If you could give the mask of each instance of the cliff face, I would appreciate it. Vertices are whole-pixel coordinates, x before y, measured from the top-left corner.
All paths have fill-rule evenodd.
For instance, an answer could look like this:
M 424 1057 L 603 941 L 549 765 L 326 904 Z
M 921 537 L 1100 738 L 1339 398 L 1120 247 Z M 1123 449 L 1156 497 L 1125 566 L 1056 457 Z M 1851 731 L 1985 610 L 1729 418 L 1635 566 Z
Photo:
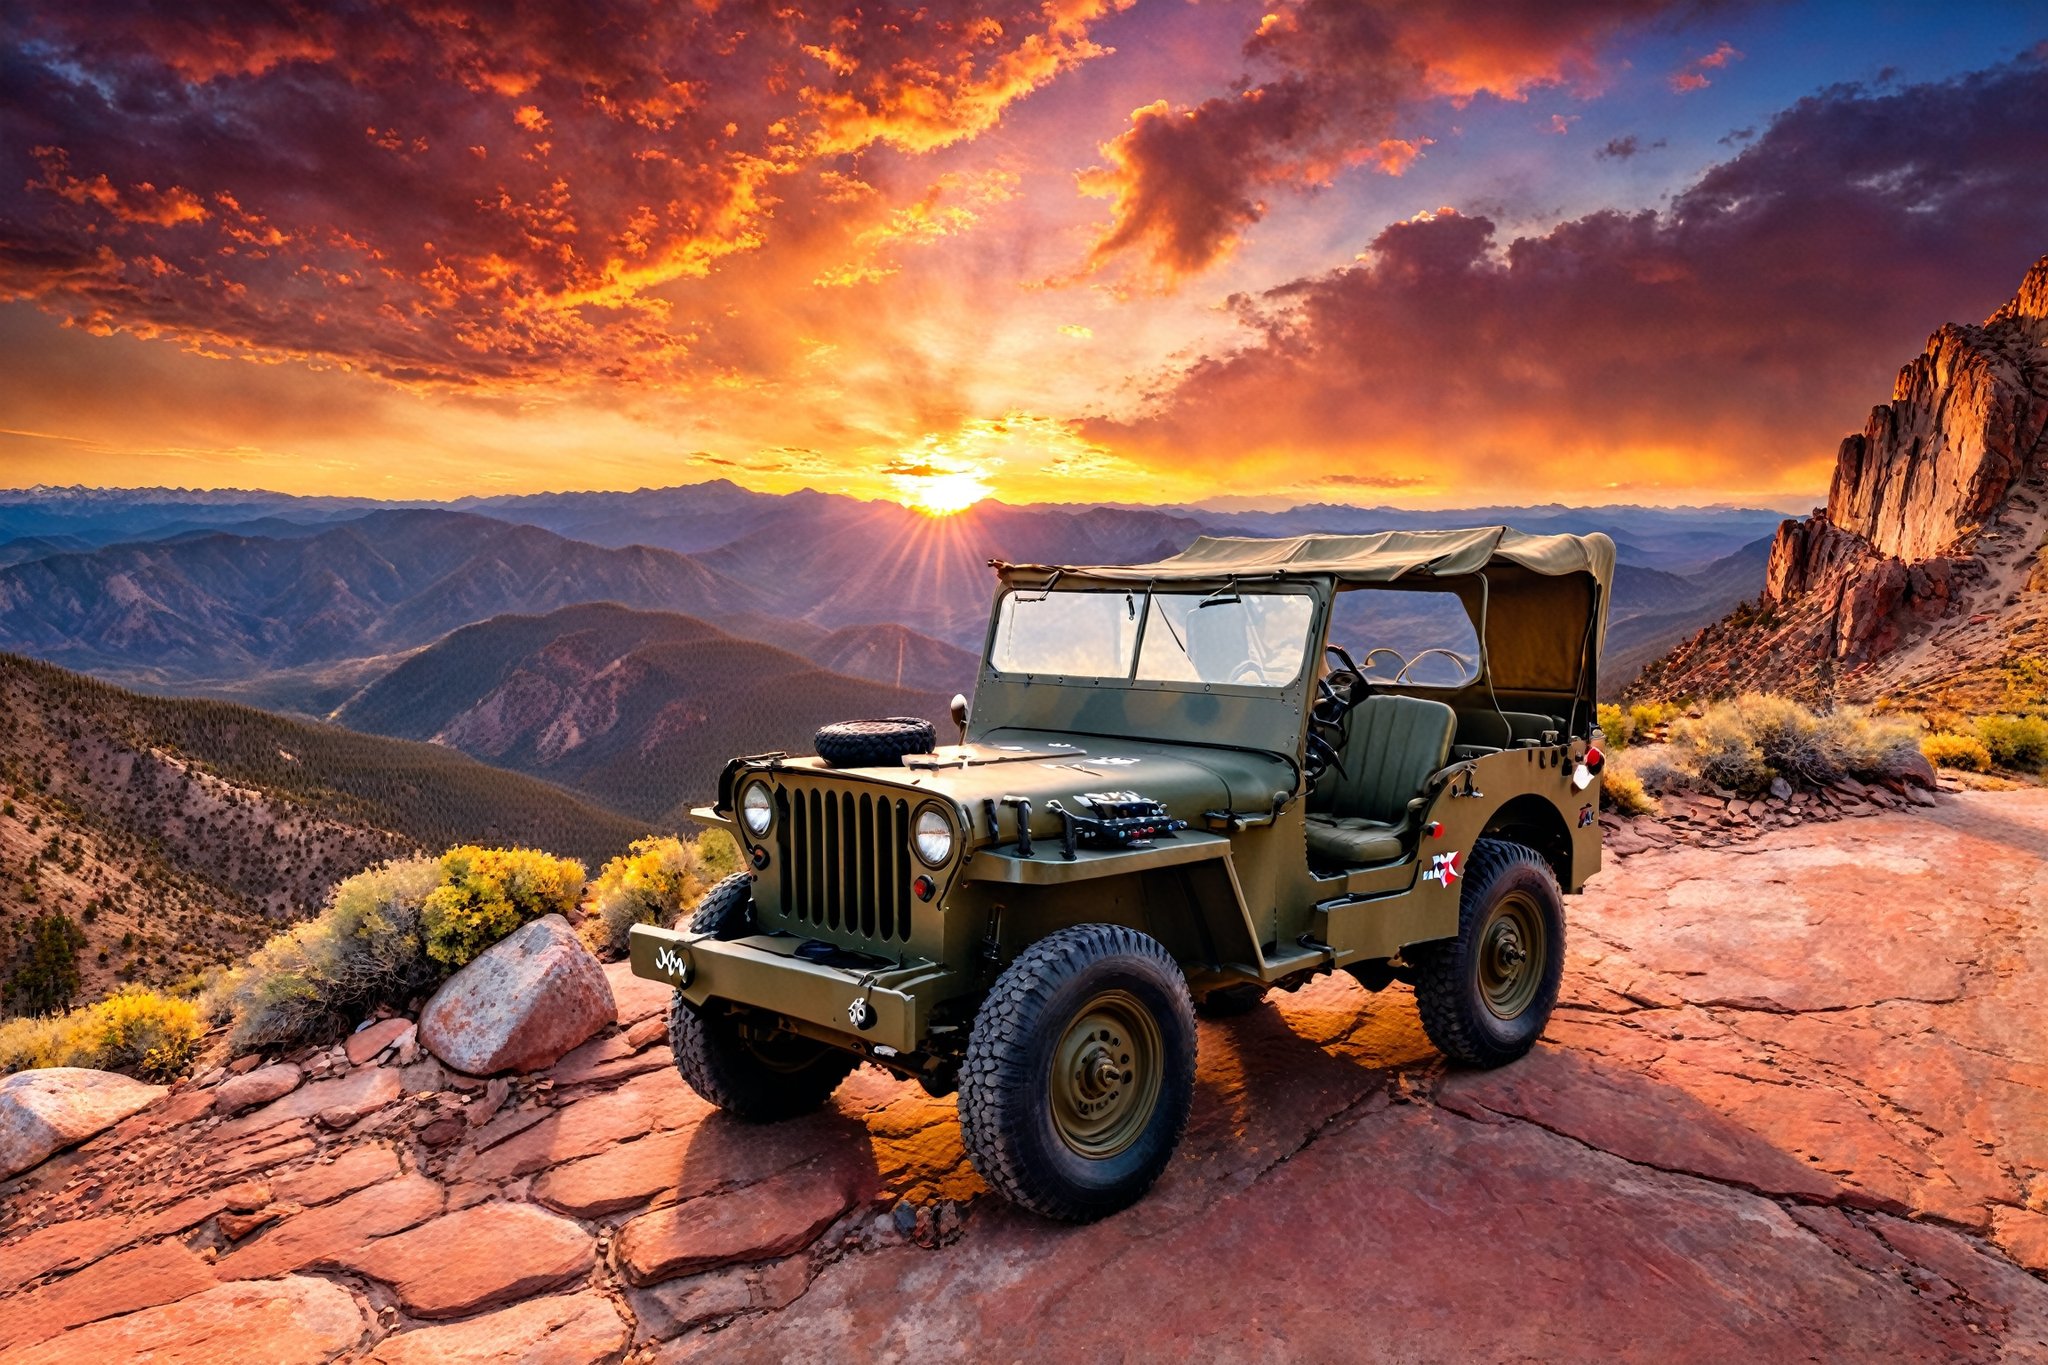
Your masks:
M 1944 324 L 1898 376 L 1891 401 L 1874 408 L 1864 429 L 1845 438 L 1839 449 L 1826 507 L 1781 525 L 1770 556 L 1764 593 L 1756 607 L 1706 630 L 1646 672 L 1637 690 L 1654 695 L 1708 695 L 1751 686 L 1858 699 L 1922 682 L 1923 646 L 1951 618 L 1993 616 L 2002 629 L 1976 633 L 2007 644 L 2039 615 L 2038 602 L 2023 602 L 2030 574 L 2009 585 L 2017 549 L 2032 569 L 2043 528 L 2034 524 L 2039 506 L 2027 489 L 2048 480 L 2048 256 L 2030 269 L 2014 298 L 1980 325 Z M 1972 641 L 1948 641 L 1969 655 Z

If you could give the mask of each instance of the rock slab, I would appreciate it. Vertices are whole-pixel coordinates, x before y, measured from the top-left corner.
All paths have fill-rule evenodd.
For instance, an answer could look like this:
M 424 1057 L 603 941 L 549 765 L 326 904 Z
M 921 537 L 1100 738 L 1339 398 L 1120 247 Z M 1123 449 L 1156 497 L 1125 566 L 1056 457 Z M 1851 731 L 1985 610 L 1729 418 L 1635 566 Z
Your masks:
M 482 1076 L 547 1067 L 616 1019 L 617 1007 L 605 971 L 560 915 L 549 915 L 521 927 L 456 973 L 430 1000 L 418 1023 L 419 1040 L 441 1061 L 463 1073 Z
M 491 1202 L 453 1212 L 398 1235 L 376 1239 L 344 1259 L 351 1268 L 391 1286 L 408 1312 L 422 1318 L 454 1318 L 546 1291 L 588 1274 L 595 1262 L 594 1240 L 578 1225 L 528 1204 Z
M 166 1087 L 150 1085 L 116 1073 L 80 1068 L 47 1068 L 21 1072 L 0 1080 L 0 1179 L 11 1177 L 40 1164 L 50 1156 L 82 1142 L 135 1113 L 167 1093 Z
M 457 1323 L 422 1328 L 388 1337 L 369 1358 L 376 1365 L 575 1365 L 614 1359 L 627 1344 L 630 1331 L 611 1302 L 602 1293 L 593 1290 L 535 1299 Z
M 626 1279 L 638 1287 L 723 1265 L 780 1258 L 805 1247 L 853 1205 L 840 1180 L 826 1173 L 808 1172 L 764 1181 L 738 1194 L 700 1198 L 640 1215 L 621 1228 L 614 1248 Z
M 200 1365 L 204 1362 L 242 1361 L 276 1365 L 308 1365 L 328 1361 L 358 1344 L 368 1325 L 362 1309 L 348 1291 L 333 1283 L 308 1277 L 294 1276 L 272 1281 L 231 1283 L 175 1302 L 95 1323 L 6 1356 L 8 1365 L 77 1365 L 81 1362 L 148 1360 L 164 1365 Z
M 216 1111 L 225 1116 L 232 1116 L 254 1107 L 280 1099 L 297 1088 L 303 1080 L 303 1074 L 297 1066 L 281 1063 L 260 1067 L 228 1078 L 215 1090 L 213 1103 Z

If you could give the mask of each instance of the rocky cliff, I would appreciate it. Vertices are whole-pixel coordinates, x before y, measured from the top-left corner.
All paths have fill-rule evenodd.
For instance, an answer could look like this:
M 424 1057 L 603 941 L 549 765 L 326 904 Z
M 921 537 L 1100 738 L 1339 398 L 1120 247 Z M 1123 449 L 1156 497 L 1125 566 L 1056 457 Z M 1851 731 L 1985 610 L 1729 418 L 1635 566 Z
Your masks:
M 1756 604 L 1703 631 L 1644 674 L 1637 690 L 1654 695 L 1706 695 L 1753 687 L 1863 700 L 1879 695 L 1998 692 L 2005 663 L 2048 634 L 2048 575 L 2041 572 L 2043 488 L 2048 472 L 2048 256 L 2030 269 L 2014 298 L 1980 325 L 1946 324 L 1932 335 L 1923 354 L 1900 370 L 1891 401 L 1874 408 L 1864 429 L 1841 442 L 1826 506 L 1781 526 L 1772 548 L 1764 593 Z

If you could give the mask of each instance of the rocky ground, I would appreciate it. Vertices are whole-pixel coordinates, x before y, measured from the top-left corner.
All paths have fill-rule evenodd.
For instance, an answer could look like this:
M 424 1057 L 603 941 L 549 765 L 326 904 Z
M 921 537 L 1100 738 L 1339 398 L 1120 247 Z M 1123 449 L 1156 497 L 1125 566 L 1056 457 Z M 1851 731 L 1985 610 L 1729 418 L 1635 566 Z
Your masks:
M 1617 858 L 1573 905 L 1566 1001 L 1536 1054 L 1495 1074 L 1449 1073 L 1432 1057 L 1404 988 L 1373 996 L 1339 976 L 1201 1032 L 1201 1086 L 1185 1148 L 1152 1197 L 1122 1216 L 1082 1229 L 1018 1215 L 987 1194 L 964 1161 L 952 1103 L 864 1070 L 826 1114 L 771 1129 L 746 1129 L 705 1111 L 669 1069 L 655 990 L 612 970 L 619 1023 L 544 1073 L 486 1084 L 447 1073 L 395 1021 L 333 1053 L 174 1090 L 87 1144 L 0 1187 L 0 1362 L 129 1358 L 375 1361 L 1043 1357 L 1064 1359 L 1773 1359 L 2048 1360 L 2048 820 L 2048 792 L 1944 795 L 1934 807 L 1771 829 L 1722 848 L 1676 845 Z

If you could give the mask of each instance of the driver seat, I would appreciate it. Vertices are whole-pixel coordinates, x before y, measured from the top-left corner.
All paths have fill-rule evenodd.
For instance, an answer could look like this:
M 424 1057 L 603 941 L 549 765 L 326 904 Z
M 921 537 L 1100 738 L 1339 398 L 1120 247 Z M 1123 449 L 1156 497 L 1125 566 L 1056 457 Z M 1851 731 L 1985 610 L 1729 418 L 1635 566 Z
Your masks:
M 1392 861 L 1404 856 L 1416 814 L 1410 807 L 1430 777 L 1446 765 L 1457 723 L 1456 712 L 1443 702 L 1401 695 L 1375 694 L 1352 708 L 1344 718 L 1345 738 L 1338 756 L 1342 767 L 1329 769 L 1310 797 L 1307 830 L 1308 853 L 1320 863 L 1354 866 Z

